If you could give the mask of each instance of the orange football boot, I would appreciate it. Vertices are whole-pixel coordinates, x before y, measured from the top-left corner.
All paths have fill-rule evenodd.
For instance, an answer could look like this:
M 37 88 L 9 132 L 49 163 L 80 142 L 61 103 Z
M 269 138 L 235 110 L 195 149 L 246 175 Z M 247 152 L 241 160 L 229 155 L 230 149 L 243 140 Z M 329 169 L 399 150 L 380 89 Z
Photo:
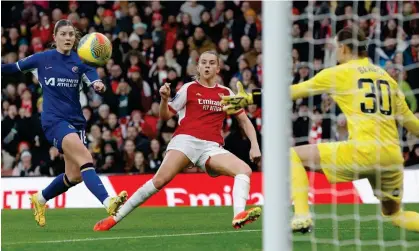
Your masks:
M 253 222 L 257 220 L 260 216 L 262 211 L 260 207 L 256 207 L 244 211 L 236 215 L 233 219 L 232 224 L 233 228 L 237 229 L 241 228 L 245 225 Z
M 106 217 L 108 218 L 103 219 L 96 223 L 93 230 L 96 231 L 108 231 L 117 224 L 117 223 L 112 216 Z

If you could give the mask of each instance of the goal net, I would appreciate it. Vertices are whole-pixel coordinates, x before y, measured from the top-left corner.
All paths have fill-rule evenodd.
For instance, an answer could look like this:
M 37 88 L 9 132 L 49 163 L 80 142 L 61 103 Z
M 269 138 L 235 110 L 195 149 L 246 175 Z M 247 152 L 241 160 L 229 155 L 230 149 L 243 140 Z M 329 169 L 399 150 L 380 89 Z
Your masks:
M 363 30 L 368 38 L 368 57 L 377 65 L 383 68 L 395 79 L 406 96 L 406 100 L 413 113 L 419 112 L 417 105 L 419 94 L 419 1 L 295 1 L 293 5 L 292 36 L 293 84 L 300 83 L 314 76 L 324 68 L 336 65 L 335 43 L 333 39 L 338 31 L 345 27 L 356 27 Z M 394 227 L 386 218 L 382 217 L 379 201 L 375 197 L 371 186 L 367 179 L 334 185 L 330 185 L 323 175 L 309 172 L 310 188 L 309 196 L 315 225 L 312 234 L 293 234 L 293 250 L 419 250 L 419 235 Z M 292 127 L 293 131 L 293 142 L 295 146 L 313 143 L 342 141 L 348 139 L 346 120 L 340 109 L 328 95 L 321 95 L 298 100 L 293 103 Z M 403 154 L 405 161 L 403 207 L 415 211 L 419 211 L 419 141 L 400 127 L 399 132 Z M 354 43 L 358 42 L 354 36 Z

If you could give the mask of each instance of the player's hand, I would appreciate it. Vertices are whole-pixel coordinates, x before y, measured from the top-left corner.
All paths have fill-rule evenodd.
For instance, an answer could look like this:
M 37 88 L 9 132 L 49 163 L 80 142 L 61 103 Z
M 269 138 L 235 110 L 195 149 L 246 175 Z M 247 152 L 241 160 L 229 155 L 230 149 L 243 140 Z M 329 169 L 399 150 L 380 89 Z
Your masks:
M 229 114 L 233 114 L 237 112 L 242 108 L 246 107 L 251 104 L 253 104 L 253 98 L 252 94 L 248 93 L 246 93 L 241 82 L 239 81 L 238 80 L 237 85 L 238 92 L 236 95 L 232 96 L 223 96 L 222 99 L 221 104 L 223 104 L 223 110 Z
M 103 93 L 106 91 L 106 88 L 103 82 L 102 81 L 98 81 L 94 83 L 93 82 L 93 87 L 96 92 Z
M 159 92 L 162 99 L 162 100 L 167 101 L 170 97 L 171 91 L 170 87 L 170 83 L 166 83 L 160 88 Z
M 261 159 L 261 153 L 259 147 L 257 146 L 253 147 L 253 145 L 250 150 L 249 156 L 251 161 L 256 164 L 258 164 Z

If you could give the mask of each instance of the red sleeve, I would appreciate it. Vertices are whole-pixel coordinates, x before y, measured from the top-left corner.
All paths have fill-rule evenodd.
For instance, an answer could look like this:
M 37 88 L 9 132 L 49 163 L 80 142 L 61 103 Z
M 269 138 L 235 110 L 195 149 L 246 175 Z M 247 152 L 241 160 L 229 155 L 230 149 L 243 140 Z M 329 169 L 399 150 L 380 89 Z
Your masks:
M 241 109 L 232 115 L 236 116 L 240 115 L 240 114 L 245 112 L 245 111 L 243 108 Z
M 177 114 L 177 111 L 170 105 L 168 105 L 169 110 L 173 113 L 176 114 Z

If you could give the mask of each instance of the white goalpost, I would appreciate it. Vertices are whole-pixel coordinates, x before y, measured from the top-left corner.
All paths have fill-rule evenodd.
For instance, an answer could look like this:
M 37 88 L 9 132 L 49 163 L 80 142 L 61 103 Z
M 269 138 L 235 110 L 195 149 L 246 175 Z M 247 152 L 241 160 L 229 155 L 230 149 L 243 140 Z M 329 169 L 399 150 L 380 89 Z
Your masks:
M 419 4 L 415 1 L 385 1 L 381 0 L 367 1 L 309 1 L 303 6 L 295 4 L 293 16 L 292 0 L 267 0 L 262 2 L 263 82 L 262 90 L 263 110 L 262 144 L 263 156 L 263 192 L 264 196 L 263 219 L 263 251 L 289 251 L 294 249 L 319 251 L 328 250 L 419 250 L 419 244 L 416 234 L 392 226 L 391 219 L 382 215 L 380 203 L 373 192 L 382 193 L 382 170 L 377 170 L 375 183 L 356 175 L 349 181 L 342 184 L 330 184 L 324 175 L 309 171 L 309 197 L 310 211 L 315 227 L 310 234 L 292 234 L 290 224 L 293 210 L 290 197 L 291 185 L 291 172 L 289 160 L 290 141 L 292 130 L 292 102 L 288 91 L 292 81 L 296 84 L 311 78 L 324 69 L 337 65 L 336 44 L 334 36 L 345 27 L 353 27 L 352 45 L 365 45 L 369 60 L 381 68 L 397 81 L 401 88 L 410 98 L 408 102 L 410 109 L 417 113 L 419 109 L 417 77 L 419 72 L 419 54 L 416 48 L 419 24 Z M 302 118 L 303 122 L 294 120 L 294 128 L 295 145 L 301 144 L 345 141 L 350 139 L 347 127 L 348 119 L 330 95 L 319 95 L 317 100 L 311 97 L 295 105 L 294 118 Z M 404 153 L 410 156 L 414 153 L 414 157 L 404 170 L 402 207 L 418 209 L 419 195 L 418 191 L 419 165 L 416 158 L 419 139 L 403 132 L 400 127 L 399 134 Z M 361 44 L 355 32 L 359 27 L 368 38 Z M 379 134 L 381 129 L 378 125 L 374 133 Z M 410 53 L 415 60 L 408 62 Z M 399 196 L 400 189 L 392 190 Z M 377 99 L 384 97 L 378 92 Z M 374 141 L 368 144 L 378 144 Z M 293 57 L 295 61 L 293 70 Z
M 290 192 L 289 151 L 290 115 L 289 85 L 291 84 L 291 48 L 292 42 L 290 38 L 291 18 L 291 2 L 287 1 L 262 1 L 263 21 L 263 29 L 262 33 L 264 54 L 263 59 L 263 119 L 264 123 L 263 128 L 263 152 L 264 156 L 263 165 L 263 191 L 265 199 L 264 204 L 263 227 L 263 250 L 268 251 L 287 251 L 292 249 L 290 225 L 289 223 L 290 215 Z

